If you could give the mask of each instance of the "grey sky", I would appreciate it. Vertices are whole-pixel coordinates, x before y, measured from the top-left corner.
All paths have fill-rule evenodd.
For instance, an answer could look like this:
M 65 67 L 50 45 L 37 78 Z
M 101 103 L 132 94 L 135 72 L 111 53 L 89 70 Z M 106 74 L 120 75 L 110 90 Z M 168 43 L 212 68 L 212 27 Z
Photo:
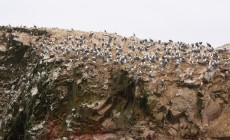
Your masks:
M 187 43 L 190 43 L 198 41 L 209 42 L 215 46 L 220 46 L 230 42 L 230 0 L 64 0 L 0 0 L 0 25 L 6 25 L 10 24 L 16 26 L 24 25 L 31 26 L 36 25 L 39 27 L 47 27 L 72 28 L 84 31 L 103 31 L 104 29 L 108 32 L 116 32 L 121 35 L 126 36 L 131 36 L 134 32 L 138 38 L 150 38 L 158 40 L 159 39 L 166 41 L 170 39 L 177 41 L 183 41 Z

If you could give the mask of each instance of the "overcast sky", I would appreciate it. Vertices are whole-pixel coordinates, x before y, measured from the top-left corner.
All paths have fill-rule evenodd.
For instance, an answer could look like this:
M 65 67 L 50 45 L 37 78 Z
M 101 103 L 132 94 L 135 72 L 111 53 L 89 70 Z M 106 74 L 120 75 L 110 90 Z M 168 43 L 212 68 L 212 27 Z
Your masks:
M 215 46 L 220 46 L 230 42 L 230 0 L 0 0 L 0 25 L 6 25 L 10 24 L 14 26 L 24 25 L 29 26 L 37 25 L 39 27 L 48 27 L 71 28 L 84 31 L 100 31 L 107 30 L 107 32 L 116 32 L 121 35 L 126 36 L 131 36 L 134 32 L 138 38 L 149 38 L 166 41 L 170 39 L 177 41 L 182 41 L 188 43 L 196 42 L 199 41 L 208 42 Z

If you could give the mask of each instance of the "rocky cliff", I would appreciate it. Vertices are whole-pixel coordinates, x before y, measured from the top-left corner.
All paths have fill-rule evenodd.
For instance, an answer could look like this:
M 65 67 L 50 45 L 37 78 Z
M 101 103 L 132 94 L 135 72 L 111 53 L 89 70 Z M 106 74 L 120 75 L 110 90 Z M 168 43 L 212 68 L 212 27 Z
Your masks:
M 217 139 L 230 139 L 230 73 L 230 49 L 228 45 L 214 49 L 210 44 L 199 42 L 192 44 L 171 41 L 163 42 L 150 39 L 141 40 L 134 36 L 128 38 L 105 32 L 84 32 L 73 30 L 56 29 L 1 26 L 0 31 L 0 139 L 40 139 L 44 140 L 57 139 L 63 140 L 94 139 L 110 140 L 115 139 L 127 140 L 136 139 L 206 139 L 210 138 Z

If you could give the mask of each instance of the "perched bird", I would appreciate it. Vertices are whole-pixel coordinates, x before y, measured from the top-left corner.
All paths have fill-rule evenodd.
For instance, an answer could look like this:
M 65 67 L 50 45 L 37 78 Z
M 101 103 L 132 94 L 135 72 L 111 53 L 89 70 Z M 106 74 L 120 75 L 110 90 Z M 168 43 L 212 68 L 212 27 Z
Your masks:
M 92 31 L 89 35 L 90 39 L 92 37 L 94 33 Z
M 203 81 L 202 83 L 201 81 L 200 86 L 199 88 L 202 89 L 203 87 Z
M 207 46 L 211 48 L 212 46 L 208 43 L 207 42 Z

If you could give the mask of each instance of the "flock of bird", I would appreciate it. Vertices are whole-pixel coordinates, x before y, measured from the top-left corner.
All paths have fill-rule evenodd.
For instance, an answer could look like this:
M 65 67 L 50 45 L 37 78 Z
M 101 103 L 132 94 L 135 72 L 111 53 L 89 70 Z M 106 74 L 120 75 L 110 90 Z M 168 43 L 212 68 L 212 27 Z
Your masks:
M 155 41 L 151 39 L 147 40 L 147 39 L 142 40 L 138 39 L 134 34 L 131 38 L 121 37 L 114 34 L 109 34 L 105 32 L 97 36 L 94 32 L 88 33 L 72 34 L 70 33 L 63 38 L 55 37 L 55 33 L 51 38 L 44 38 L 34 44 L 34 46 L 38 51 L 41 58 L 41 64 L 44 63 L 47 58 L 52 58 L 54 63 L 59 59 L 63 59 L 66 63 L 75 64 L 81 62 L 85 63 L 86 69 L 89 69 L 92 65 L 92 69 L 99 67 L 104 67 L 110 64 L 114 67 L 118 66 L 122 66 L 127 69 L 128 72 L 139 77 L 144 74 L 150 76 L 155 67 L 159 70 L 174 70 L 180 68 L 181 64 L 189 65 L 192 67 L 199 65 L 203 67 L 207 67 L 209 70 L 217 68 L 221 65 L 226 66 L 229 64 L 229 58 L 223 58 L 223 55 L 217 55 L 220 53 L 224 53 L 230 51 L 226 48 L 214 49 L 209 43 L 205 44 L 199 42 L 192 44 L 188 44 L 181 42 L 174 42 L 171 40 L 168 42 Z M 228 73 L 228 69 L 224 72 Z
M 61 61 L 68 65 L 73 66 L 84 62 L 84 68 L 86 71 L 98 68 L 111 68 L 112 70 L 117 67 L 124 69 L 135 79 L 141 79 L 146 76 L 149 81 L 154 78 L 154 72 L 167 71 L 175 71 L 186 65 L 189 67 L 197 68 L 204 67 L 211 71 L 222 66 L 228 68 L 223 71 L 226 76 L 229 72 L 230 59 L 223 54 L 229 52 L 229 48 L 221 48 L 215 49 L 208 43 L 199 42 L 192 44 L 188 44 L 181 42 L 174 42 L 170 40 L 167 42 L 163 42 L 150 39 L 139 39 L 134 35 L 128 38 L 120 36 L 116 34 L 110 34 L 105 31 L 104 33 L 84 32 L 59 30 L 56 32 L 51 31 L 51 36 L 48 37 L 44 36 L 40 37 L 39 40 L 32 43 L 33 48 L 40 58 L 39 60 L 40 70 L 37 70 L 37 74 L 26 74 L 21 76 L 19 83 L 23 83 L 26 90 L 32 85 L 37 83 L 43 78 L 47 76 L 46 66 L 49 62 L 55 64 Z M 33 69 L 33 64 L 29 63 L 25 71 L 31 71 L 28 69 Z M 188 75 L 189 79 L 193 79 L 193 73 L 191 71 Z M 63 70 L 60 66 L 59 71 Z M 201 81 L 201 86 L 204 84 Z

